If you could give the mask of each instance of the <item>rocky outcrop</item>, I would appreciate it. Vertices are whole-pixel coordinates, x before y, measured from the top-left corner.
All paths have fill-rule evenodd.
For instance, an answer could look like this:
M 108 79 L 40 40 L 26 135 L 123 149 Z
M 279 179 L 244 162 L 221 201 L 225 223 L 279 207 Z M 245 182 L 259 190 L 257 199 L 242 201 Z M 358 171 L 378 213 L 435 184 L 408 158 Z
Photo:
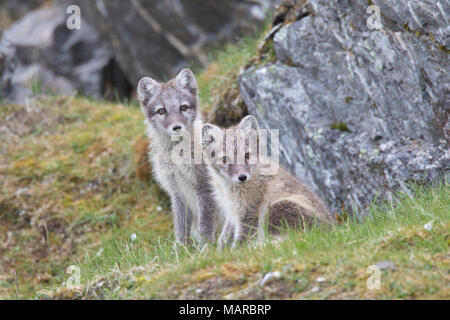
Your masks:
M 380 9 L 381 30 L 370 29 L 367 20 L 374 12 L 367 13 L 368 1 L 336 1 L 312 0 L 305 4 L 301 1 L 286 1 L 286 6 L 298 11 L 290 15 L 299 21 L 285 21 L 286 13 L 277 20 L 278 25 L 272 39 L 265 46 L 274 46 L 277 62 L 250 68 L 240 76 L 240 91 L 249 112 L 258 118 L 262 127 L 280 129 L 281 153 L 282 161 L 293 173 L 304 181 L 327 202 L 332 211 L 340 213 L 344 210 L 363 215 L 373 199 L 388 199 L 397 191 L 408 192 L 408 183 L 414 181 L 435 181 L 444 175 L 450 177 L 450 130 L 449 117 L 450 109 L 449 46 L 450 28 L 448 23 L 450 8 L 447 2 L 410 0 L 406 2 L 370 1 Z
M 14 88 L 11 81 L 12 75 L 14 71 L 16 66 L 16 62 L 14 58 L 14 50 L 9 46 L 2 41 L 0 41 L 0 103 L 7 98 L 14 100 L 13 96 L 16 96 L 16 93 L 14 93 Z
M 10 84 L 14 89 L 25 86 L 29 89 L 11 97 L 7 91 L 2 91 L 1 95 L 5 98 L 22 104 L 27 97 L 33 94 L 49 93 L 61 95 L 71 95 L 77 92 L 87 96 L 102 98 L 110 92 L 116 96 L 129 96 L 131 92 L 131 87 L 115 65 L 110 51 L 106 46 L 100 45 L 98 33 L 87 23 L 83 20 L 81 29 L 69 30 L 66 25 L 66 5 L 55 5 L 32 11 L 15 23 L 4 33 L 3 42 L 10 50 L 16 62 L 16 67 L 10 77 Z
M 235 0 L 221 1 L 199 0 L 187 0 L 175 1 L 171 0 L 153 1 L 131 0 L 127 1 L 83 0 L 71 1 L 79 5 L 84 16 L 101 34 L 103 38 L 112 48 L 119 65 L 125 72 L 130 83 L 136 84 L 142 76 L 152 76 L 160 79 L 169 78 L 174 75 L 182 68 L 194 63 L 203 64 L 207 62 L 205 48 L 212 45 L 217 46 L 221 41 L 230 40 L 246 30 L 252 29 L 264 19 L 265 9 L 275 0 Z
M 25 1 L 9 0 L 0 0 L 0 28 L 4 28 L 15 21 L 23 16 L 29 11 L 34 9 L 43 4 L 46 0 L 29 0 Z

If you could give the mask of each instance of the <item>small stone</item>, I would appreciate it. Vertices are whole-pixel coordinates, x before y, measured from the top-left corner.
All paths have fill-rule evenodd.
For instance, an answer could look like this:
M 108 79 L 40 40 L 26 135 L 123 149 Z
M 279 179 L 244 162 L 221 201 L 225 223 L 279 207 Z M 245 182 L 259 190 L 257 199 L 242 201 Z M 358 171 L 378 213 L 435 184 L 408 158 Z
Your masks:
M 326 278 L 322 277 L 318 277 L 316 280 L 316 282 L 321 283 L 325 282 L 326 280 Z
M 311 291 L 312 293 L 316 293 L 320 291 L 320 287 L 316 286 L 314 286 Z
M 281 277 L 281 272 L 277 271 L 273 272 L 270 272 L 264 275 L 264 276 L 261 280 L 259 284 L 261 287 L 266 285 L 272 282 L 273 280 L 278 279 Z
M 157 206 L 156 209 L 159 213 L 160 212 L 162 211 L 162 207 L 161 206 Z
M 428 231 L 432 231 L 433 224 L 432 221 L 429 222 L 424 225 L 424 228 Z
M 137 237 L 136 233 L 133 233 L 133 235 L 132 233 L 130 237 L 131 241 L 135 241 Z

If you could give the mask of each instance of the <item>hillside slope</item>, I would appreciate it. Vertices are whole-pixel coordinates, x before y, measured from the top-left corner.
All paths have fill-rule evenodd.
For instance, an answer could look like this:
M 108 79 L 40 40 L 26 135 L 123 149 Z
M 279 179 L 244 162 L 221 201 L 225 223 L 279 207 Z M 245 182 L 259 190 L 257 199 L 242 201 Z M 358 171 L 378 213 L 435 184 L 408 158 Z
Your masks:
M 139 159 L 133 159 L 139 145 L 135 140 L 143 131 L 143 118 L 137 106 L 116 105 L 72 98 L 48 98 L 28 107 L 9 106 L 2 108 L 0 168 L 2 187 L 0 195 L 0 231 L 1 237 L 0 294 L 2 298 L 156 298 L 372 298 L 448 298 L 450 191 L 448 186 L 414 189 L 411 197 L 401 194 L 399 202 L 371 210 L 374 216 L 361 223 L 348 220 L 328 232 L 313 230 L 304 233 L 290 231 L 284 240 L 268 243 L 262 247 L 244 247 L 234 251 L 217 252 L 200 248 L 188 248 L 177 253 L 173 249 L 168 201 L 153 182 L 140 182 L 136 169 Z M 379 263 L 381 267 L 380 290 L 367 290 L 368 267 Z M 70 290 L 65 285 L 70 275 L 65 272 L 69 265 L 79 266 L 81 274 L 81 285 Z M 272 277 L 263 287 L 259 285 L 262 278 Z
M 141 238 L 151 241 L 167 235 L 171 219 L 169 215 L 167 199 L 151 181 L 145 182 L 138 179 L 136 168 L 138 159 L 134 159 L 134 148 L 142 148 L 136 138 L 144 132 L 143 117 L 137 107 L 94 102 L 86 99 L 62 98 L 48 98 L 31 103 L 30 107 L 12 106 L 1 106 L 0 111 L 0 177 L 1 181 L 0 198 L 0 296 L 18 296 L 22 298 L 31 297 L 39 288 L 58 285 L 64 280 L 66 266 L 100 244 L 102 239 L 117 238 L 123 233 L 135 233 Z
M 106 245 L 102 256 L 88 255 L 79 265 L 85 280 L 79 287 L 40 292 L 37 297 L 59 299 L 268 299 L 450 299 L 448 270 L 450 266 L 449 245 L 449 222 L 450 214 L 449 187 L 442 187 L 427 191 L 417 188 L 415 198 L 404 195 L 394 209 L 389 205 L 372 211 L 374 217 L 362 223 L 347 221 L 329 231 L 312 230 L 305 233 L 290 231 L 283 240 L 274 240 L 262 246 L 251 246 L 220 252 L 187 248 L 176 254 L 170 242 L 151 242 L 129 239 Z M 137 265 L 131 268 L 122 267 L 132 261 Z M 106 269 L 115 262 L 114 267 Z

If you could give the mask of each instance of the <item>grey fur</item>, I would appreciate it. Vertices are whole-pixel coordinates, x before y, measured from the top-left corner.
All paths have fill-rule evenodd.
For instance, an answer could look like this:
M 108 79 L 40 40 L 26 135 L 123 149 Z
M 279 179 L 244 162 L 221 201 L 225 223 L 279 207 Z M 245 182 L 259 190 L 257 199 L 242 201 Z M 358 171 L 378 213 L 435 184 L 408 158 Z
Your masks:
M 185 244 L 189 242 L 191 235 L 191 226 L 194 222 L 194 231 L 201 236 L 201 240 L 205 241 L 214 242 L 215 238 L 215 228 L 217 216 L 217 208 L 210 183 L 209 172 L 205 164 L 184 163 L 180 164 L 173 163 L 170 155 L 180 142 L 170 140 L 173 133 L 179 134 L 188 131 L 191 135 L 192 153 L 196 143 L 201 143 L 201 138 L 194 139 L 194 125 L 201 122 L 200 113 L 198 109 L 197 86 L 194 74 L 190 70 L 186 69 L 181 71 L 177 77 L 167 83 L 159 83 L 149 78 L 142 78 L 138 85 L 138 97 L 143 112 L 146 116 L 147 134 L 150 140 L 150 156 L 155 177 L 162 187 L 170 196 L 174 218 L 174 223 L 176 242 Z M 181 127 L 178 131 L 173 131 L 178 127 Z M 158 113 L 164 108 L 163 114 Z

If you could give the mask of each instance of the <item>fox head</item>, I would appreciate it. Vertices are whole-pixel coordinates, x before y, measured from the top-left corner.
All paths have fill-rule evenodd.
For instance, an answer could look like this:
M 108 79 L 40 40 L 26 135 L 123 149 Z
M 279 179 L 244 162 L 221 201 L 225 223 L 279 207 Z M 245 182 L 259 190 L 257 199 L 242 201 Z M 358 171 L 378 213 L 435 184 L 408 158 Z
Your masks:
M 138 82 L 137 95 L 143 112 L 147 118 L 147 122 L 160 133 L 166 135 L 179 134 L 192 128 L 194 122 L 198 117 L 197 84 L 194 74 L 189 69 L 183 69 L 178 76 L 167 83 L 159 83 L 151 78 L 145 77 Z
M 250 181 L 258 160 L 258 137 L 259 127 L 256 118 L 250 115 L 241 120 L 240 125 L 225 130 L 211 124 L 205 124 L 202 128 L 202 142 L 204 153 L 204 158 L 209 164 L 213 171 L 221 176 L 226 180 L 234 184 L 242 184 Z

